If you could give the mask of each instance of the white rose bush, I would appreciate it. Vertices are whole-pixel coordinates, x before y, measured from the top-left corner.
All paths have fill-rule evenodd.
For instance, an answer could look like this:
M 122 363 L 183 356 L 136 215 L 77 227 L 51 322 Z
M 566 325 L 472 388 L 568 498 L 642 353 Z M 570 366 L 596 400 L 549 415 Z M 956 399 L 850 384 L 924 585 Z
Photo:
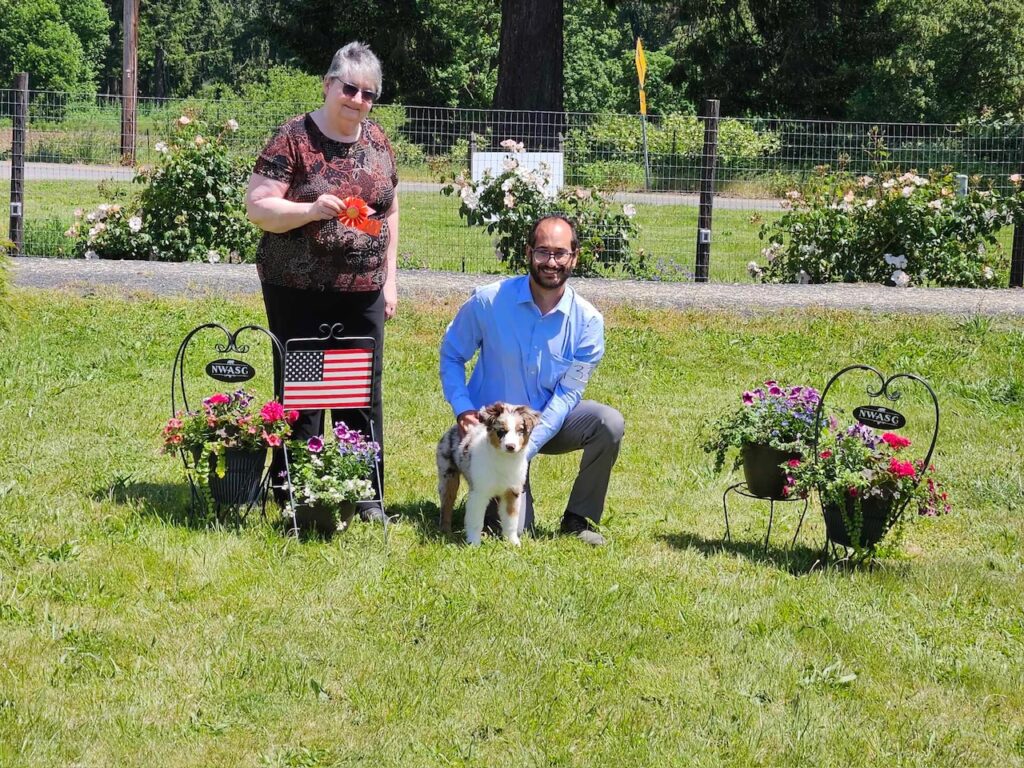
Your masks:
M 238 122 L 231 118 L 220 127 L 210 126 L 196 116 L 184 114 L 174 122 L 171 137 L 156 143 L 157 164 L 152 168 L 140 167 L 134 181 L 143 186 L 139 195 L 116 203 L 102 204 L 92 211 L 75 210 L 75 223 L 64 234 L 74 240 L 75 255 L 85 258 L 178 261 L 238 261 L 254 253 L 258 232 L 246 219 L 244 197 L 249 171 L 247 161 L 229 156 L 224 139 L 238 130 Z
M 953 173 L 933 174 L 926 178 L 913 171 L 879 176 L 826 175 L 813 184 L 813 191 L 790 191 L 783 201 L 784 215 L 761 227 L 760 236 L 766 243 L 760 261 L 747 266 L 752 277 L 769 282 L 877 282 L 899 287 L 926 286 L 991 287 L 1005 281 L 1008 257 L 998 237 L 1002 226 L 1024 225 L 1024 191 L 1018 174 L 1009 177 L 1003 189 L 981 187 L 979 178 L 972 179 L 967 194 L 958 197 Z
M 519 161 L 524 145 L 509 138 L 499 145 L 509 153 L 503 160 L 502 173 L 496 176 L 486 173 L 480 181 L 469 180 L 464 173 L 449 181 L 442 190 L 443 194 L 459 197 L 459 213 L 469 226 L 482 226 L 495 237 L 496 258 L 511 272 L 520 273 L 526 270 L 525 249 L 530 229 L 539 216 L 554 213 L 563 214 L 575 222 L 580 242 L 580 254 L 575 273 L 591 277 L 617 269 L 635 276 L 638 262 L 631 252 L 630 243 L 638 234 L 635 206 L 619 206 L 593 189 L 563 187 L 556 196 L 552 194 L 550 170 L 542 163 L 535 169 L 528 169 Z

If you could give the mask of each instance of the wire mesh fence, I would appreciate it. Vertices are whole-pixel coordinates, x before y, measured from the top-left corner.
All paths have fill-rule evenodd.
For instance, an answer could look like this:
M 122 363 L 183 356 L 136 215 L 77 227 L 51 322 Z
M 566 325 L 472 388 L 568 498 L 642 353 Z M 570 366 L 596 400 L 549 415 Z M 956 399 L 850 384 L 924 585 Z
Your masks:
M 461 212 L 465 199 L 441 194 L 442 186 L 460 174 L 477 179 L 485 168 L 499 175 L 508 139 L 523 144 L 522 162 L 540 158 L 550 179 L 549 191 L 589 188 L 604 194 L 617 210 L 634 211 L 639 234 L 630 241 L 611 238 L 601 266 L 602 273 L 673 281 L 693 279 L 701 173 L 705 150 L 705 119 L 687 115 L 650 116 L 611 114 L 547 113 L 381 105 L 372 114 L 392 140 L 399 168 L 402 213 L 400 266 L 481 272 L 503 272 L 491 237 L 482 226 L 469 226 Z M 758 233 L 782 214 L 787 192 L 804 189 L 825 173 L 950 172 L 969 175 L 970 183 L 1008 189 L 1010 175 L 1021 172 L 1024 161 L 1024 126 L 1016 124 L 933 125 L 723 117 L 717 124 L 710 280 L 746 280 L 746 262 L 758 258 L 764 244 Z M 158 144 L 172 134 L 182 113 L 216 127 L 235 119 L 240 127 L 227 137 L 232 153 L 253 159 L 277 126 L 318 103 L 138 98 L 136 150 L 133 163 L 121 155 L 121 97 L 31 91 L 25 153 L 25 254 L 45 256 L 69 255 L 68 229 L 75 209 L 86 209 L 139 190 L 130 183 L 138 167 L 159 162 Z M 0 199 L 6 211 L 12 146 L 12 120 L 16 91 L 0 89 Z M 1012 231 L 1001 233 L 1002 245 L 1009 251 Z

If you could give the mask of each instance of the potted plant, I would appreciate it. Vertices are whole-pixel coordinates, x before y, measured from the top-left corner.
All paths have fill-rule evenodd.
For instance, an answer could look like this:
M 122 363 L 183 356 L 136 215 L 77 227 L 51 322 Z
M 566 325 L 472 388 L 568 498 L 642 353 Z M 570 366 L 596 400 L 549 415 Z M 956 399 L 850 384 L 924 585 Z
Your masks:
M 816 389 L 806 386 L 785 386 L 770 379 L 760 387 L 743 392 L 740 405 L 716 421 L 703 445 L 704 451 L 715 454 L 715 470 L 722 470 L 727 454 L 734 448 L 737 452 L 734 469 L 742 465 L 747 489 L 756 496 L 773 499 L 785 499 L 786 471 L 781 467 L 792 460 L 801 458 L 813 440 L 815 412 L 821 397 Z
M 380 450 L 379 444 L 368 440 L 360 431 L 350 429 L 342 421 L 335 426 L 330 442 L 316 436 L 304 441 L 291 441 L 288 445 L 289 464 L 288 479 L 294 504 L 286 510 L 286 515 L 293 517 L 297 528 L 311 527 L 323 534 L 345 529 L 355 512 L 356 502 L 373 498 L 374 490 L 371 479 Z
M 256 500 L 260 491 L 268 449 L 282 446 L 291 432 L 291 425 L 299 415 L 295 410 L 286 411 L 276 400 L 265 402 L 257 411 L 254 406 L 255 396 L 243 389 L 230 393 L 216 393 L 204 399 L 200 410 L 177 413 L 163 428 L 164 451 L 168 453 L 180 452 L 187 468 L 193 471 L 203 496 L 219 504 L 249 504 Z
M 906 437 L 890 432 L 880 434 L 866 425 L 856 424 L 839 430 L 829 430 L 820 442 L 816 460 L 794 461 L 789 467 L 786 494 L 805 496 L 813 490 L 818 492 L 822 505 L 828 541 L 857 550 L 871 552 L 890 530 L 899 524 L 908 505 L 924 516 L 949 512 L 948 496 L 936 479 L 933 465 L 925 466 L 922 460 L 909 460 L 903 452 L 912 442 Z

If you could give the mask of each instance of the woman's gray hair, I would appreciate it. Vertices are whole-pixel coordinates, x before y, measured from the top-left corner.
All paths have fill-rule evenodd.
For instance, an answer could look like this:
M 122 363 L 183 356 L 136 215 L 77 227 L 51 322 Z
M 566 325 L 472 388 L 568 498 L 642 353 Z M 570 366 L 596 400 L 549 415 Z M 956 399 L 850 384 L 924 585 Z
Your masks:
M 357 79 L 365 79 L 371 81 L 379 98 L 382 88 L 382 67 L 379 59 L 366 44 L 359 42 L 350 42 L 336 52 L 329 68 L 324 77 L 325 81 L 333 78 L 347 82 Z

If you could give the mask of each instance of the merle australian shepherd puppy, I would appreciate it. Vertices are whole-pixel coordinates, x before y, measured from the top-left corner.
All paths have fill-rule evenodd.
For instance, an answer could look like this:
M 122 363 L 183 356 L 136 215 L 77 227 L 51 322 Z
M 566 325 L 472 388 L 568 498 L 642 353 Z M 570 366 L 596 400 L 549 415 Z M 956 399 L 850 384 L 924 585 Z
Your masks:
M 465 436 L 460 439 L 458 425 L 452 427 L 442 438 L 437 447 L 438 489 L 440 500 L 440 527 L 449 532 L 461 476 L 466 477 L 469 486 L 465 517 L 466 540 L 471 546 L 480 544 L 486 509 L 491 499 L 496 498 L 504 538 L 515 546 L 519 546 L 518 523 L 527 471 L 526 448 L 532 431 L 540 419 L 540 414 L 529 407 L 496 402 L 479 410 L 480 423 L 470 427 Z

